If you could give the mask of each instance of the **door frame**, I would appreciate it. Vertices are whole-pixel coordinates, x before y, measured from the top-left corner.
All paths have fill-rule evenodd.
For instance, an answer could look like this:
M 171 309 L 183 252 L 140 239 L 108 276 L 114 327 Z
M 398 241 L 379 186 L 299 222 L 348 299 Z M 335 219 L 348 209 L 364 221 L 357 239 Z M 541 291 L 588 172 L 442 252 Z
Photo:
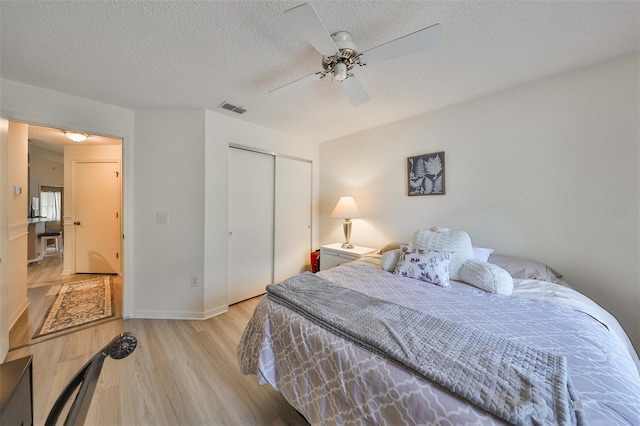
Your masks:
M 7 260 L 8 230 L 7 214 L 5 208 L 0 208 L 0 362 L 4 361 L 6 355 L 9 349 L 9 313 L 7 308 L 9 296 L 7 278 L 5 274 Z M 8 165 L 7 158 L 8 140 L 8 126 L 9 120 L 0 116 L 0 188 L 4 188 L 0 193 L 0 206 L 6 206 L 8 195 L 6 190 L 8 177 L 6 174 Z
M 118 130 L 114 131 L 94 130 L 85 125 L 64 123 L 51 122 L 45 119 L 17 118 L 20 114 L 6 114 L 2 113 L 1 120 L 13 121 L 33 125 L 49 127 L 56 129 L 65 129 L 70 127 L 90 134 L 104 136 L 121 140 L 121 170 L 122 174 L 121 191 L 121 227 L 122 231 L 121 240 L 122 251 L 121 255 L 122 299 L 122 315 L 124 319 L 132 318 L 134 311 L 134 299 L 133 278 L 134 274 L 133 247 L 133 170 L 134 165 L 133 160 L 134 147 L 132 134 Z M 2 267 L 6 270 L 10 265 L 6 264 Z M 65 223 L 67 218 L 62 218 Z

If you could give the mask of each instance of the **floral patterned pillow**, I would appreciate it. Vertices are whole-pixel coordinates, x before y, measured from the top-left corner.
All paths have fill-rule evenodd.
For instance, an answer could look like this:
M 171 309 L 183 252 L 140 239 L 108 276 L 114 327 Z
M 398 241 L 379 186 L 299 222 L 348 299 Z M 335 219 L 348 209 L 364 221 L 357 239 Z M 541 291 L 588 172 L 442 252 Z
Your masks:
M 452 253 L 421 249 L 403 246 L 401 256 L 393 273 L 410 278 L 418 279 L 444 287 L 450 286 L 449 279 L 449 264 L 452 257 Z

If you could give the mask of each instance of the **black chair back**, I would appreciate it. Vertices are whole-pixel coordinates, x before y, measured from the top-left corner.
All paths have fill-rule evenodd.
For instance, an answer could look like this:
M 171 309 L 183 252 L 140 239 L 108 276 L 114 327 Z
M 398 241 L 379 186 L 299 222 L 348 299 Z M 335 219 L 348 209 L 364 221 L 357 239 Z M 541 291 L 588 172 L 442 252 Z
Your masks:
M 98 381 L 105 358 L 109 356 L 114 359 L 121 359 L 126 357 L 134 351 L 137 345 L 137 339 L 131 332 L 124 332 L 116 337 L 108 344 L 97 353 L 80 369 L 64 389 L 54 404 L 49 414 L 45 424 L 47 426 L 52 426 L 56 424 L 62 412 L 75 391 L 79 387 L 76 397 L 70 409 L 66 419 L 64 425 L 83 425 Z

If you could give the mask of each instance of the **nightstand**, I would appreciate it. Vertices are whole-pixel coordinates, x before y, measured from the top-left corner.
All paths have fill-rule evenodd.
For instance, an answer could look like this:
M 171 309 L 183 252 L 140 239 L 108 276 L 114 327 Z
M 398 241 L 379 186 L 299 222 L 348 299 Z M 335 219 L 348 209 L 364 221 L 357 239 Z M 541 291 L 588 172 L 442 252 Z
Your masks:
M 320 270 L 324 270 L 338 266 L 345 263 L 359 259 L 364 255 L 372 253 L 376 251 L 376 249 L 367 247 L 356 246 L 352 249 L 346 249 L 341 247 L 342 243 L 335 243 L 322 246 L 320 250 Z

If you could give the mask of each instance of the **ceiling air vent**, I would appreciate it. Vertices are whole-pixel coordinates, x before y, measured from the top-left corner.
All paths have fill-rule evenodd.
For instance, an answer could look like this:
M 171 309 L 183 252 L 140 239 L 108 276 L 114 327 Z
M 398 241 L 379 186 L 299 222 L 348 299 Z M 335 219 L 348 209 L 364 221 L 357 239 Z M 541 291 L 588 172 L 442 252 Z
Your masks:
M 239 114 L 243 114 L 247 110 L 240 106 L 236 106 L 226 102 L 227 101 L 224 101 L 217 107 L 222 108 Z

